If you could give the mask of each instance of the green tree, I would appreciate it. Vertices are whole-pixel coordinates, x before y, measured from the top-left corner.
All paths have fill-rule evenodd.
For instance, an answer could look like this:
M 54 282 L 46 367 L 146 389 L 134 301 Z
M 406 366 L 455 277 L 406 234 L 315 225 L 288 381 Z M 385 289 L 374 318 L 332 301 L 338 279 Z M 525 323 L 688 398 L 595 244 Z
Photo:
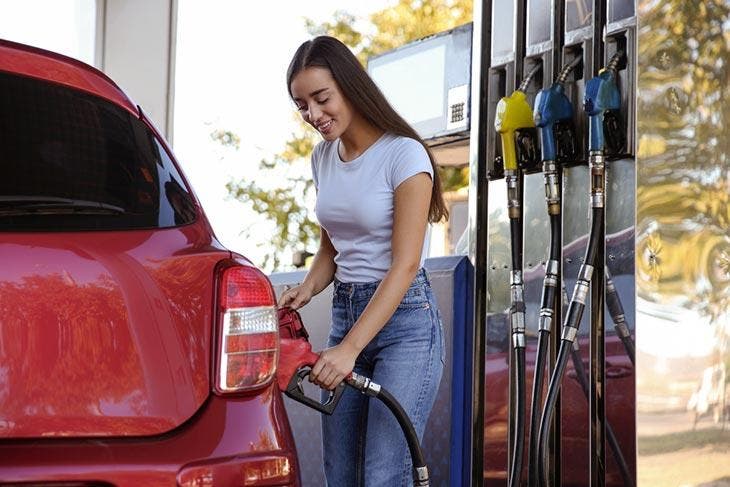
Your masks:
M 313 184 L 309 175 L 308 157 L 318 139 L 315 132 L 295 115 L 300 121 L 298 128 L 285 143 L 282 151 L 271 158 L 262 160 L 259 165 L 259 175 L 270 174 L 276 166 L 278 172 L 284 168 L 288 174 L 277 188 L 264 188 L 251 177 L 227 183 L 227 190 L 231 196 L 250 205 L 258 213 L 276 225 L 270 243 L 271 249 L 262 264 L 266 268 L 281 269 L 283 259 L 292 250 L 314 249 L 318 243 L 319 227 L 313 218 L 308 204 L 313 198 Z M 348 45 L 364 65 L 369 57 L 392 49 L 412 41 L 470 22 L 472 18 L 472 0 L 400 0 L 397 4 L 371 14 L 369 18 L 373 33 L 365 33 L 356 29 L 357 18 L 346 11 L 336 11 L 331 21 L 319 25 L 310 19 L 305 19 L 305 26 L 311 35 L 332 35 Z M 440 168 L 440 173 L 445 183 L 445 190 L 454 189 L 468 185 L 467 168 Z M 219 130 L 211 134 L 212 138 L 225 146 L 237 149 L 238 137 L 231 132 Z

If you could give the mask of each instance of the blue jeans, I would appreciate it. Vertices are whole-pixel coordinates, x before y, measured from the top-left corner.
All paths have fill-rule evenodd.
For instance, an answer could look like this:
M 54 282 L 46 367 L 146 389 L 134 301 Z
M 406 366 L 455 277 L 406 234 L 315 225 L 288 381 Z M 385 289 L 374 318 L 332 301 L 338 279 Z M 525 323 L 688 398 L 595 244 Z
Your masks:
M 357 358 L 353 371 L 368 377 L 391 393 L 407 412 L 421 441 L 429 414 L 434 402 L 443 370 L 445 352 L 442 326 L 436 302 L 425 271 L 421 268 L 394 314 Z M 324 466 L 328 487 L 366 486 L 370 487 L 411 486 L 413 477 L 411 460 L 405 437 L 394 416 L 378 399 L 366 396 L 348 386 L 332 416 L 322 416 Z M 328 342 L 329 347 L 338 344 L 352 327 L 374 294 L 379 282 L 347 284 L 335 280 L 332 315 L 332 326 Z

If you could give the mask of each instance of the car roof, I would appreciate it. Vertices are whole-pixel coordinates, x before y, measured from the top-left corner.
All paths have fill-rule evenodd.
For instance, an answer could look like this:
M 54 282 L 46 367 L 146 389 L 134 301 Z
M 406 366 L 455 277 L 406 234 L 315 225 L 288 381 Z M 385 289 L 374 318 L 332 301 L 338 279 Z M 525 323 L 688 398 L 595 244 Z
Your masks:
M 99 70 L 80 61 L 67 56 L 42 49 L 6 40 L 0 38 L 0 71 L 36 78 L 59 84 L 90 93 L 114 103 L 128 110 L 134 114 L 139 115 L 137 107 L 121 89 L 109 77 Z

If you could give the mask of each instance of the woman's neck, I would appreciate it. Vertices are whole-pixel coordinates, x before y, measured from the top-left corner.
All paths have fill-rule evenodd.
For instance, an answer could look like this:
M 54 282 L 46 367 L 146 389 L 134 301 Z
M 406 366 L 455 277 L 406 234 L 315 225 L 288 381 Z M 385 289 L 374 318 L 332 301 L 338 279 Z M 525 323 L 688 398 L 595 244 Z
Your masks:
M 361 155 L 364 151 L 378 140 L 385 133 L 380 128 L 376 127 L 362 119 L 358 120 L 353 120 L 347 131 L 340 136 L 339 153 L 340 159 L 345 162 L 351 161 Z

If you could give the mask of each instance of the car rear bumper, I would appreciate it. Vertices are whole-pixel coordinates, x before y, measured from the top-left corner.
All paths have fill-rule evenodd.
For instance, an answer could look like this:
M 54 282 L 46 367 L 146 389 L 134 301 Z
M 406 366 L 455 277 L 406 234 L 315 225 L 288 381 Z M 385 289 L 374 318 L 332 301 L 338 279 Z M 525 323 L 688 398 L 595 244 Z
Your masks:
M 218 485 L 267 486 L 300 486 L 299 471 L 294 444 L 280 394 L 271 386 L 262 392 L 248 397 L 223 398 L 212 395 L 200 410 L 186 423 L 166 434 L 151 437 L 109 438 L 47 438 L 0 441 L 0 483 L 31 482 L 35 483 L 73 482 L 79 485 L 144 486 L 168 486 L 198 487 Z

